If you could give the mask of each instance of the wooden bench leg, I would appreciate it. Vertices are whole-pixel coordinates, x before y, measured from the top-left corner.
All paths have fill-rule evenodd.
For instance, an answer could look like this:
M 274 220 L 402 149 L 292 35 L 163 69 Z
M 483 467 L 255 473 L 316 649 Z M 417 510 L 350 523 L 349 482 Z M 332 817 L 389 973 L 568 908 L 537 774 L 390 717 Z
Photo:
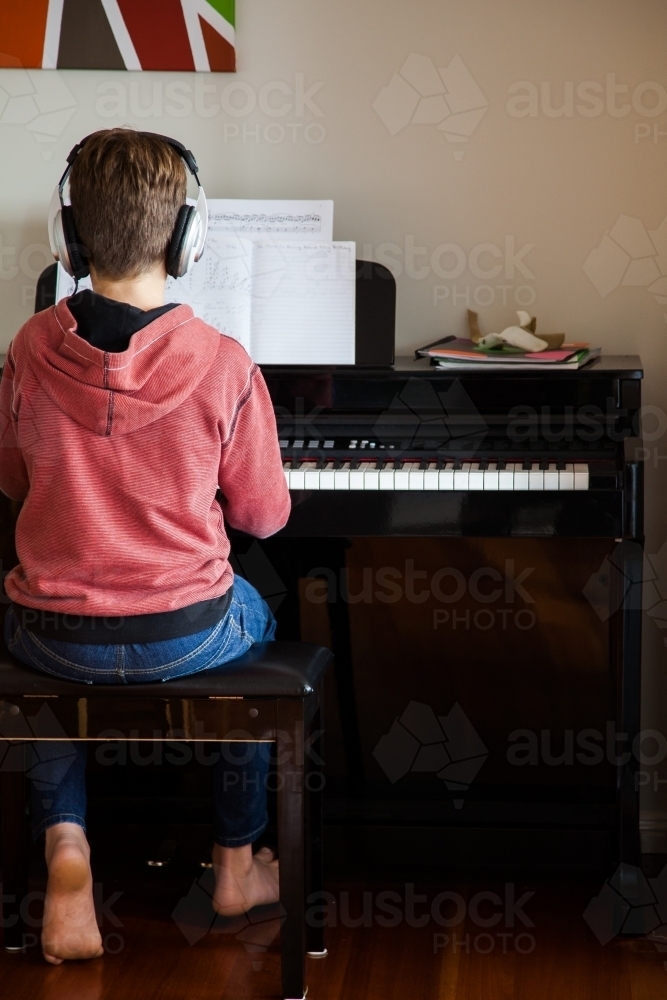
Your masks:
M 283 1000 L 303 1000 L 305 993 L 305 826 L 304 804 L 305 792 L 303 702 L 299 699 L 278 699 L 276 752 L 277 758 L 277 780 L 278 842 L 280 866 L 280 899 L 282 918 L 281 930 L 282 994 Z
M 2 896 L 2 925 L 4 929 L 4 946 L 6 951 L 15 952 L 23 950 L 25 944 L 23 920 L 21 914 L 21 905 L 27 893 L 28 885 L 28 851 L 26 822 L 25 767 L 20 767 L 21 759 L 25 763 L 28 745 L 11 745 L 4 763 L 8 763 L 9 757 L 11 769 L 0 769 L 0 808 L 2 820 L 2 831 L 1 835 L 3 879 Z
M 317 735 L 310 743 L 310 751 L 306 762 L 307 842 L 306 846 L 308 863 L 307 868 L 308 872 L 306 906 L 306 947 L 308 955 L 315 958 L 326 957 L 325 930 L 319 919 L 321 895 L 324 889 L 323 828 L 323 775 L 319 761 L 322 759 L 322 735 Z M 322 724 L 319 708 L 312 721 L 311 728 L 313 733 L 321 732 Z M 310 910 L 309 901 L 315 902 L 319 920 L 315 923 L 307 918 Z

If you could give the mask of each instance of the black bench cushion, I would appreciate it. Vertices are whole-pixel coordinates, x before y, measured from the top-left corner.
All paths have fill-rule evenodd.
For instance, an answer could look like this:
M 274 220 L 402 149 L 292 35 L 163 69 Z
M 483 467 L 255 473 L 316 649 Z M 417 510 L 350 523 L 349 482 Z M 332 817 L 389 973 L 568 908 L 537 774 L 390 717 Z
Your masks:
M 212 696 L 233 696 L 283 698 L 305 698 L 312 694 L 333 658 L 331 652 L 326 648 L 307 643 L 279 641 L 254 645 L 242 657 L 201 673 L 165 682 L 91 685 L 61 680 L 27 666 L 11 655 L 3 644 L 0 648 L 0 698 L 30 694 L 47 694 L 80 697 L 85 691 L 108 692 L 114 696 L 140 697 L 173 696 L 188 698 L 206 698 Z

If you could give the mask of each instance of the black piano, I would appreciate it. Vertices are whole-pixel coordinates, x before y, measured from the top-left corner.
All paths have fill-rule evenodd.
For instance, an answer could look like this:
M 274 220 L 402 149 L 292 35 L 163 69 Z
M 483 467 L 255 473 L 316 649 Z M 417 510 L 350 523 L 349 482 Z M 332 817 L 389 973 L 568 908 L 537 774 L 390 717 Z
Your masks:
M 385 267 L 358 261 L 356 366 L 334 368 L 265 367 L 264 372 L 275 409 L 284 467 L 294 506 L 288 523 L 279 535 L 260 542 L 232 531 L 234 569 L 253 581 L 277 615 L 279 637 L 308 639 L 333 646 L 336 664 L 326 696 L 326 813 L 331 860 L 409 866 L 446 864 L 507 870 L 531 865 L 588 871 L 639 860 L 639 770 L 631 748 L 640 727 L 641 607 L 643 535 L 643 447 L 640 424 L 642 367 L 638 357 L 601 357 L 579 371 L 454 374 L 434 369 L 425 358 L 394 358 L 395 283 Z M 37 283 L 37 310 L 55 301 L 55 266 Z
M 586 868 L 639 859 L 638 763 L 627 750 L 639 731 L 644 450 L 639 426 L 642 370 L 638 357 L 605 357 L 578 371 L 455 374 L 433 368 L 426 359 L 398 358 L 393 364 L 334 368 L 266 368 L 293 507 L 287 527 L 261 547 L 288 594 L 270 586 L 282 635 L 332 643 L 337 673 L 327 703 L 333 755 L 327 786 L 327 816 L 333 844 L 362 843 L 388 864 L 448 856 L 477 867 L 481 857 L 499 865 L 524 861 Z M 446 724 L 453 707 L 464 712 L 477 751 L 461 762 Z M 235 538 L 240 569 L 256 567 L 254 582 L 262 589 L 263 574 L 248 539 Z M 508 577 L 527 581 L 508 597 Z M 428 732 L 439 718 L 444 736 Z

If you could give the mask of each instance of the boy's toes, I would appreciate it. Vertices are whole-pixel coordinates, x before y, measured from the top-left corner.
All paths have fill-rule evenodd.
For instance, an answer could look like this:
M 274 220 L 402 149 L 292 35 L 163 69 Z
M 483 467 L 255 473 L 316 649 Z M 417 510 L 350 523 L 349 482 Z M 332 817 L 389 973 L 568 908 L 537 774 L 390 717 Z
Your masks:
M 63 959 L 55 957 L 56 956 L 51 955 L 44 951 L 44 957 L 46 962 L 54 965 L 58 965 L 63 963 Z
M 258 850 L 254 856 L 255 859 L 264 863 L 269 863 L 275 860 L 275 853 L 270 847 L 264 846 Z

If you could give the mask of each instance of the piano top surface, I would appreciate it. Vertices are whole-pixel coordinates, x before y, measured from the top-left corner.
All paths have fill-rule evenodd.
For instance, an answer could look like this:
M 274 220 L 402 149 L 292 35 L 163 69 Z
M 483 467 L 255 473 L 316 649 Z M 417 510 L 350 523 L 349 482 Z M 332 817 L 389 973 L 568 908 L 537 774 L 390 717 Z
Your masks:
M 382 377 L 383 373 L 388 376 L 405 373 L 411 375 L 427 374 L 444 378 L 456 377 L 457 373 L 451 370 L 442 370 L 430 364 L 428 357 L 415 359 L 411 356 L 398 356 L 392 366 L 381 367 L 369 366 L 283 366 L 277 365 L 261 366 L 268 374 L 275 375 L 279 374 L 292 375 L 300 371 L 311 374 L 318 372 L 338 373 L 362 378 L 372 373 L 374 377 Z M 544 375 L 559 378 L 604 378 L 643 379 L 643 367 L 640 357 L 636 355 L 602 355 L 587 366 L 573 370 L 552 370 L 545 366 Z M 521 370 L 521 366 L 517 365 L 517 371 L 504 369 L 500 371 L 494 370 L 490 364 L 490 370 L 462 370 L 459 375 L 469 377 L 494 378 L 542 378 L 542 372 L 533 370 Z M 0 369 L 4 364 L 6 354 L 0 352 Z
M 371 375 L 375 378 L 390 377 L 403 374 L 411 376 L 427 375 L 445 379 L 458 377 L 507 379 L 511 378 L 538 379 L 545 376 L 561 379 L 602 378 L 643 379 L 643 367 L 640 357 L 636 355 L 602 355 L 586 366 L 579 369 L 555 370 L 545 364 L 544 371 L 524 370 L 517 364 L 517 370 L 494 370 L 494 366 L 489 363 L 489 370 L 463 370 L 459 373 L 451 369 L 443 370 L 430 364 L 430 359 L 399 355 L 392 366 L 381 367 L 371 366 L 283 366 L 277 365 L 261 366 L 268 376 L 292 376 L 300 372 L 312 375 L 318 373 L 363 378 Z

